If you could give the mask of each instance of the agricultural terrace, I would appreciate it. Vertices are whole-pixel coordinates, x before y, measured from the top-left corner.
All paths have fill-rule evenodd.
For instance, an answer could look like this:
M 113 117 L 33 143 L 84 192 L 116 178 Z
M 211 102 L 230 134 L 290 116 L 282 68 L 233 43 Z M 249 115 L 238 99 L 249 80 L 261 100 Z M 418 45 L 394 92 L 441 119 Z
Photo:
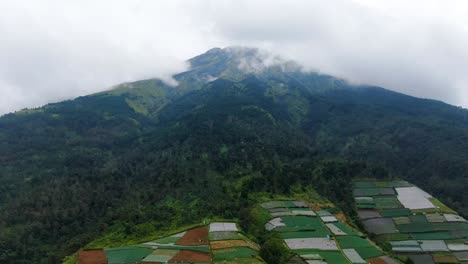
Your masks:
M 292 258 L 289 263 L 314 264 L 382 263 L 385 264 L 393 264 L 399 263 L 385 255 L 380 249 L 363 236 L 363 234 L 349 226 L 340 219 L 342 214 L 334 214 L 331 212 L 336 212 L 336 208 L 312 210 L 307 203 L 297 201 L 270 201 L 259 204 L 270 214 L 270 220 L 264 225 L 268 231 L 275 232 L 282 238 L 286 246 L 297 255 Z
M 246 237 L 239 229 L 236 223 L 226 222 L 214 222 L 210 224 L 197 227 L 183 232 L 160 238 L 140 244 L 130 246 L 92 250 L 83 250 L 78 253 L 78 264 L 149 264 L 172 263 L 186 263 L 209 264 L 213 263 L 236 264 L 250 263 L 255 264 L 260 264 L 265 263 L 259 256 L 259 246 Z
M 374 236 L 376 241 L 383 243 L 396 254 L 404 260 L 409 258 L 416 264 L 451 263 L 468 263 L 468 223 L 465 219 L 423 190 L 405 181 L 391 181 L 362 180 L 354 182 L 354 195 L 359 217 L 366 231 Z

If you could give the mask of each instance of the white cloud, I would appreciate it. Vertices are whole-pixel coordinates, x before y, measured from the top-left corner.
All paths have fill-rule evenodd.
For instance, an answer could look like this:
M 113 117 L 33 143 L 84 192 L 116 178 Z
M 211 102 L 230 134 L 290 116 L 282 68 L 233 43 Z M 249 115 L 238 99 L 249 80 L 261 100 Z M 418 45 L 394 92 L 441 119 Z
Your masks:
M 243 45 L 259 47 L 287 58 L 295 59 L 309 68 L 336 75 L 358 82 L 378 85 L 413 95 L 443 100 L 454 104 L 468 106 L 467 89 L 468 47 L 468 4 L 464 1 L 434 1 L 334 0 L 175 0 L 157 1 L 143 0 L 127 1 L 111 0 L 91 1 L 26 0 L 20 1 L 0 1 L 0 33 L 3 37 L 0 46 L 0 113 L 43 104 L 103 90 L 117 83 L 153 77 L 170 79 L 170 75 L 185 68 L 184 60 L 215 46 Z

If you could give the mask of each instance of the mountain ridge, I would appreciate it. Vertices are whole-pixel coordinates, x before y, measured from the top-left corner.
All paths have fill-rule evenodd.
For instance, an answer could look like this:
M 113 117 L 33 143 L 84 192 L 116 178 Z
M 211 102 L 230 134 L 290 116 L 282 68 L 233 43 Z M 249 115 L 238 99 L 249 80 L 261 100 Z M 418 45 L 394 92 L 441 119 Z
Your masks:
M 249 204 L 249 193 L 289 194 L 295 185 L 312 186 L 321 194 L 339 205 L 347 214 L 353 214 L 353 208 L 347 199 L 352 199 L 350 182 L 352 177 L 367 175 L 374 177 L 397 177 L 415 182 L 464 215 L 468 215 L 468 200 L 463 194 L 468 180 L 468 133 L 467 110 L 435 101 L 415 98 L 376 87 L 356 86 L 330 76 L 298 71 L 285 72 L 275 65 L 254 73 L 240 71 L 233 60 L 224 65 L 212 55 L 224 50 L 213 50 L 201 58 L 198 67 L 175 76 L 179 84 L 174 88 L 154 78 L 121 85 L 112 90 L 48 105 L 39 109 L 8 114 L 0 117 L 0 247 L 7 249 L 0 254 L 0 262 L 13 263 L 22 258 L 24 263 L 59 263 L 62 257 L 73 252 L 110 228 L 118 226 L 130 234 L 138 231 L 134 227 L 151 220 L 155 229 L 170 222 L 181 226 L 201 221 L 205 216 L 237 217 L 243 207 Z M 192 218 L 183 214 L 190 211 Z

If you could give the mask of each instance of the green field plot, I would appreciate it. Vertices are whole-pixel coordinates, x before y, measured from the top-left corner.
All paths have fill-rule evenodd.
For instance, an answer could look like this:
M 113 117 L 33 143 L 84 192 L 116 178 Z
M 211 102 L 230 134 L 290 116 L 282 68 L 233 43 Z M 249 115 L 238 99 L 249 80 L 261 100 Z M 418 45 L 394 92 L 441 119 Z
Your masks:
M 395 233 L 393 234 L 386 234 L 378 235 L 373 238 L 374 241 L 381 243 L 383 243 L 387 241 L 397 241 L 410 240 L 413 238 L 408 234 Z
M 282 232 L 280 233 L 280 237 L 284 239 L 297 238 L 310 238 L 327 237 L 325 236 L 331 233 L 326 230 L 327 229 L 319 229 L 321 230 L 310 231 L 290 232 Z
M 362 209 L 372 209 L 376 208 L 376 204 L 373 197 L 357 197 L 355 198 L 356 206 L 357 208 Z
M 395 196 L 376 196 L 378 197 L 374 197 L 374 202 L 376 206 L 377 209 L 392 209 L 403 208 L 403 207 L 399 201 Z
M 300 250 L 294 250 L 294 252 L 300 255 L 318 255 L 322 258 L 328 263 L 335 264 L 351 264 L 343 254 L 342 252 L 338 251 L 330 251 L 318 250 L 302 249 Z
M 396 217 L 392 218 L 395 224 L 397 225 L 406 224 L 410 224 L 411 222 L 410 218 L 408 217 L 403 216 L 401 217 Z
M 174 245 L 159 245 L 158 247 L 159 249 L 163 249 L 182 250 L 187 250 L 199 252 L 208 253 L 210 250 L 208 246 L 207 245 L 193 246 Z
M 316 227 L 316 229 L 325 227 L 319 217 L 299 216 L 283 216 L 285 217 L 281 217 L 281 218 L 283 222 L 286 226 L 309 226 Z
M 378 187 L 380 186 L 376 186 L 376 181 L 356 181 L 354 184 L 355 188 L 373 188 Z
M 360 232 L 355 229 L 351 228 L 350 227 L 346 225 L 341 222 L 336 222 L 331 224 L 335 225 L 338 228 L 344 232 L 348 235 L 360 235 Z
M 413 215 L 409 216 L 409 218 L 411 221 L 411 222 L 416 224 L 417 223 L 428 223 L 428 221 L 425 215 L 419 214 L 415 214 L 417 215 Z
M 319 255 L 324 258 L 327 263 L 340 264 L 348 264 L 350 263 L 345 256 L 341 252 L 337 251 L 321 251 L 320 250 Z
M 378 257 L 384 255 L 379 249 L 374 246 L 369 246 L 371 247 L 361 247 L 355 248 L 355 249 L 360 256 L 365 259 L 368 259 Z
M 122 264 L 139 262 L 154 251 L 154 249 L 150 249 L 141 247 L 130 246 L 128 247 L 110 248 L 104 250 L 108 260 L 108 264 Z
M 152 243 L 165 244 L 176 243 L 180 238 L 181 237 L 168 236 L 170 237 L 167 237 L 161 238 L 150 242 Z
M 451 223 L 447 222 L 441 223 L 430 223 L 426 222 L 428 223 L 415 223 L 400 225 L 397 226 L 398 230 L 402 233 L 423 233 L 427 232 L 444 231 L 448 231 L 461 230 L 468 229 L 468 223 Z
M 213 259 L 215 262 L 218 261 L 231 261 L 237 259 L 243 259 L 241 258 L 249 259 L 253 257 L 251 256 L 255 256 L 259 254 L 254 250 L 248 247 L 234 247 L 232 248 L 223 249 L 217 250 L 213 250 Z
M 414 233 L 409 235 L 414 239 L 421 240 L 429 240 L 448 239 L 456 239 L 461 237 L 456 237 L 455 234 L 457 232 L 447 231 L 436 231 L 438 232 L 419 233 Z
M 392 219 L 390 218 L 373 218 L 375 219 L 370 219 L 363 221 L 363 224 L 367 232 L 379 235 L 380 234 L 386 234 L 397 233 L 398 231 Z
M 242 239 L 240 240 L 245 240 L 246 238 L 245 236 L 238 232 L 229 231 L 223 232 L 225 231 L 221 231 L 217 232 L 210 232 L 209 235 L 209 240 L 213 241 L 220 240 L 237 240 Z
M 409 209 L 403 208 L 402 209 L 398 209 L 382 210 L 378 212 L 384 217 L 396 217 L 405 216 L 409 216 L 411 215 L 411 211 Z
M 354 195 L 355 197 L 366 196 L 370 196 L 389 195 L 396 195 L 396 193 L 394 189 L 392 188 L 357 188 L 359 189 L 354 189 Z
M 368 240 L 357 236 L 340 236 L 336 238 L 341 248 L 350 248 L 365 247 L 369 247 L 373 246 Z

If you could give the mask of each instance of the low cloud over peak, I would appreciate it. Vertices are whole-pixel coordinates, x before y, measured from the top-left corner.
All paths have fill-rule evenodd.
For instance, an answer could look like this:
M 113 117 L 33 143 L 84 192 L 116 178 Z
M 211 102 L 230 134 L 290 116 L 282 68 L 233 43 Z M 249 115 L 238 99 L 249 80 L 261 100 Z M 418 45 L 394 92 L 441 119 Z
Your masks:
M 171 75 L 187 69 L 186 59 L 217 46 L 243 46 L 256 47 L 268 54 L 263 60 L 269 63 L 277 63 L 277 56 L 296 61 L 306 69 L 334 75 L 354 82 L 378 85 L 411 95 L 442 100 L 457 105 L 468 106 L 468 49 L 468 5 L 464 0 L 428 1 L 338 0 L 334 1 L 316 0 L 273 1 L 259 0 L 234 0 L 109 1 L 82 1 L 78 4 L 64 1 L 46 0 L 40 1 L 1 1 L 0 33 L 4 37 L 0 45 L 0 114 L 103 90 L 118 83 L 153 77 L 162 78 L 170 82 Z M 254 60 L 244 61 L 244 67 L 256 71 L 263 66 Z

